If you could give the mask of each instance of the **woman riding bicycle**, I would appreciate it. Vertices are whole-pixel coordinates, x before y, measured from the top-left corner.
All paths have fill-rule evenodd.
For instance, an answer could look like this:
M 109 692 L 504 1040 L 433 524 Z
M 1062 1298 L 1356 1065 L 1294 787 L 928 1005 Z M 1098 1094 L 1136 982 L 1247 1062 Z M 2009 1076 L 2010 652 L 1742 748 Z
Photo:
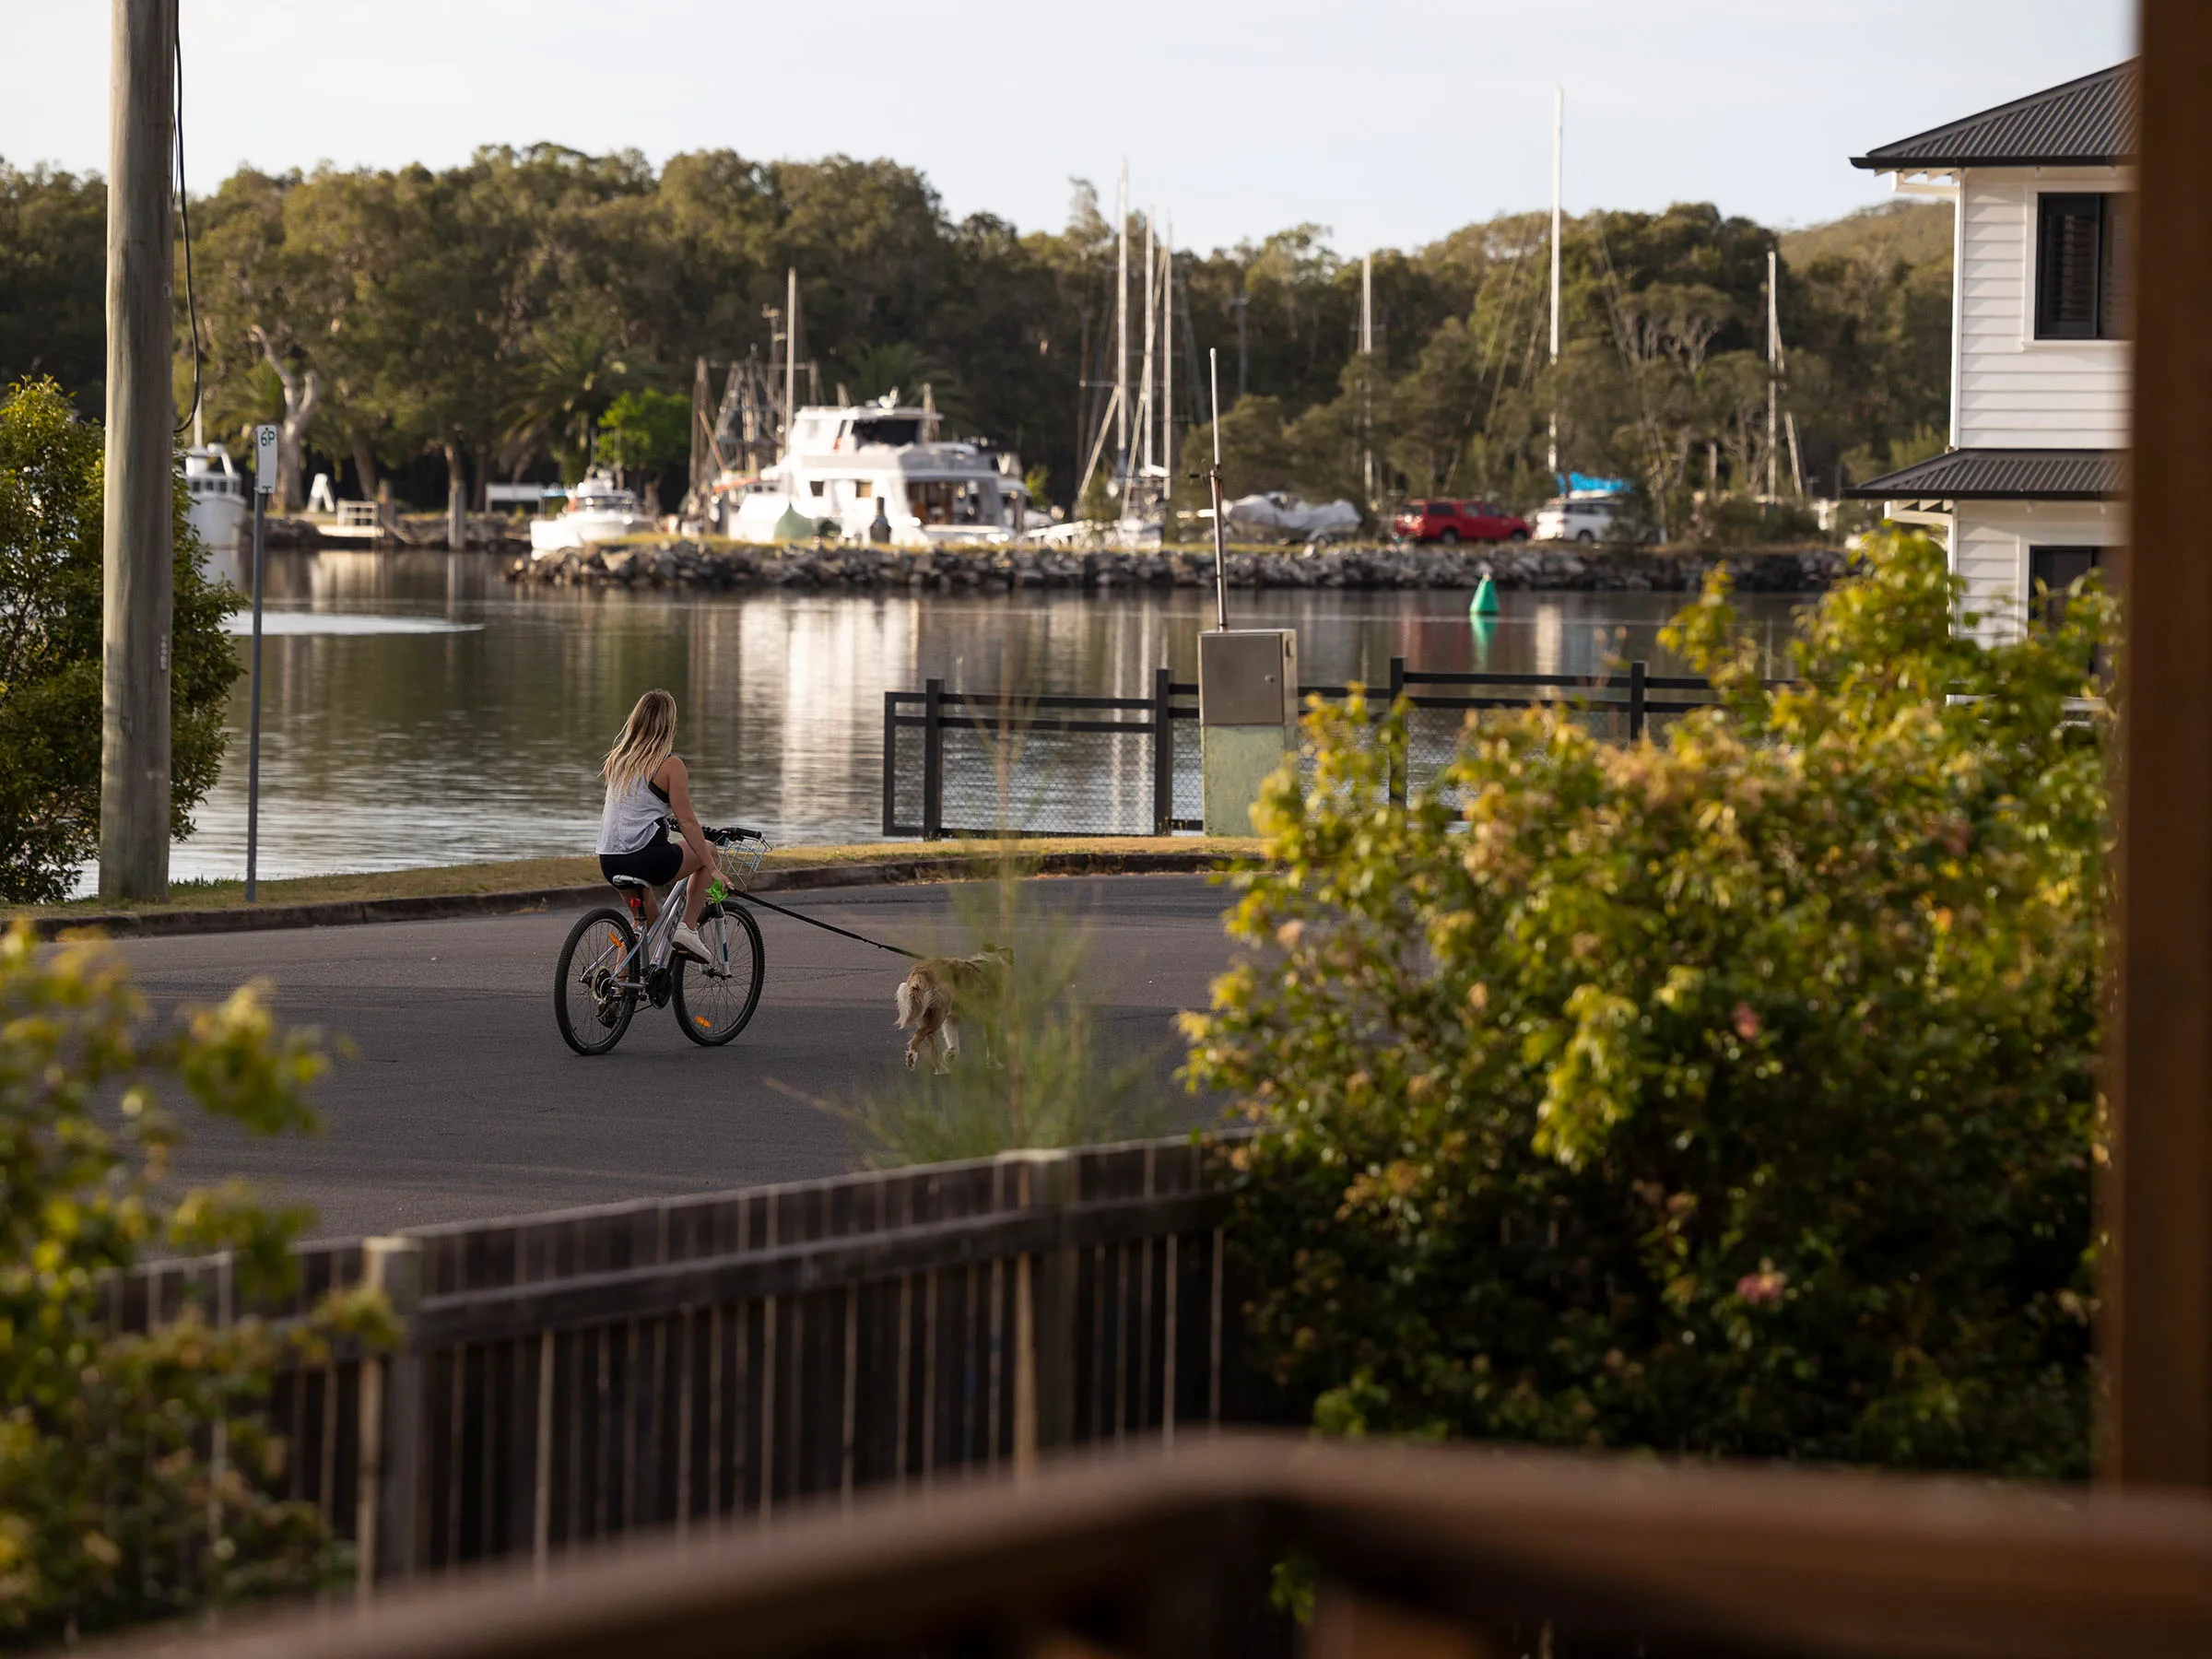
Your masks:
M 656 688 L 643 693 L 631 712 L 620 736 L 603 762 L 606 794 L 597 846 L 602 872 L 610 881 L 623 876 L 651 883 L 645 898 L 649 924 L 659 917 L 659 890 L 695 872 L 713 869 L 713 852 L 690 802 L 686 764 L 674 754 L 677 706 L 671 693 Z M 671 935 L 672 947 L 703 963 L 711 957 L 696 928 L 708 901 L 709 880 L 689 883 L 683 919 Z M 680 846 L 670 840 L 665 820 L 673 816 L 683 839 Z

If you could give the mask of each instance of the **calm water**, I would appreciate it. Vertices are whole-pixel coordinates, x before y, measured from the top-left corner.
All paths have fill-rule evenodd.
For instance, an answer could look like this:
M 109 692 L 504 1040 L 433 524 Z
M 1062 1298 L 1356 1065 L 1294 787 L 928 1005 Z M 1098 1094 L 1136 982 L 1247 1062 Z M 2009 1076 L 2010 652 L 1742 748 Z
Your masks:
M 940 676 L 955 689 L 1023 688 L 1104 695 L 1146 695 L 1156 665 L 1194 679 L 1197 631 L 1211 621 L 1211 594 L 1194 590 L 1100 597 L 1052 593 L 1002 597 L 601 593 L 511 586 L 484 555 L 325 553 L 273 557 L 266 586 L 261 868 L 269 877 L 590 852 L 600 806 L 596 765 L 639 692 L 656 684 L 676 693 L 683 713 L 680 739 L 703 818 L 763 825 L 782 841 L 865 840 L 880 832 L 881 694 Z M 1467 619 L 1465 593 L 1231 593 L 1232 624 L 1296 627 L 1305 679 L 1385 681 L 1393 654 L 1418 667 L 1594 673 L 1610 658 L 1648 657 L 1656 672 L 1678 672 L 1654 637 L 1680 597 L 1647 594 L 1504 594 L 1504 613 L 1479 637 Z M 232 748 L 221 781 L 171 860 L 175 877 L 235 877 L 244 870 L 247 688 L 241 677 L 231 703 Z M 1747 624 L 1772 647 L 1786 640 L 1794 600 L 1755 597 L 1742 604 Z

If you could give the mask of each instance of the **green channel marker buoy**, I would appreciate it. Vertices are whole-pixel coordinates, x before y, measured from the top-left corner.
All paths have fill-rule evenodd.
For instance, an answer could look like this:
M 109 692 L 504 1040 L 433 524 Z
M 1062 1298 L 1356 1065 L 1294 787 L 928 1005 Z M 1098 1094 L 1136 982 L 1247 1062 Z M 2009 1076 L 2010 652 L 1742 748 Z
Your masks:
M 1500 604 L 1492 577 L 1487 574 L 1480 581 L 1470 605 L 1470 614 L 1479 617 L 1489 617 L 1499 615 Z

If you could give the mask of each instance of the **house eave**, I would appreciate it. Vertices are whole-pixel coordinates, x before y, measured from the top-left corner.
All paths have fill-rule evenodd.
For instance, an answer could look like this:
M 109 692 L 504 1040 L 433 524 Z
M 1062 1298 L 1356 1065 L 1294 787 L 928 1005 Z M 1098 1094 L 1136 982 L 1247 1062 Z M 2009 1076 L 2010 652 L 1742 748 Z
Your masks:
M 2105 154 L 2077 156 L 2057 155 L 1975 157 L 1969 159 L 1941 156 L 1892 156 L 1852 158 L 1852 166 L 1871 171 L 1901 173 L 1941 172 L 1954 174 L 1966 170 L 2100 168 L 2135 166 L 2136 156 Z
M 1861 485 L 1848 487 L 1841 492 L 1844 499 L 1900 500 L 1930 511 L 1949 511 L 1954 502 L 2006 501 L 2103 502 L 2123 499 L 2118 492 L 2052 489 L 1969 489 L 1949 491 L 1940 496 L 1912 496 L 1900 493 L 1894 486 L 1887 487 L 1878 479 Z
M 2120 452 L 2095 450 L 2032 451 L 1970 449 L 1955 450 L 1849 487 L 1841 492 L 1847 499 L 1909 502 L 1929 511 L 1945 511 L 1960 501 L 2091 503 L 2119 500 L 2123 495 Z M 2013 477 L 1989 477 L 1991 471 L 2013 473 Z

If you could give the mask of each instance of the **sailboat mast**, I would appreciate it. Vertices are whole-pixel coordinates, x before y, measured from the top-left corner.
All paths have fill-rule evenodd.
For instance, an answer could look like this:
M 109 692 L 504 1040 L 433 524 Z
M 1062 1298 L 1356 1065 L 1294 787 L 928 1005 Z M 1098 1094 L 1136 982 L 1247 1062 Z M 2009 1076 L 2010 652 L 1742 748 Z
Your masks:
M 1117 264 L 1114 404 L 1116 445 L 1115 479 L 1117 490 L 1125 485 L 1128 470 L 1129 377 L 1128 372 L 1128 299 L 1129 247 L 1127 215 L 1127 167 L 1124 159 L 1121 167 L 1116 196 Z
M 1771 499 L 1776 495 L 1778 479 L 1780 349 L 1776 289 L 1777 258 L 1775 249 L 1770 248 L 1767 256 L 1767 301 L 1769 390 L 1767 424 L 1766 493 Z
M 1557 87 L 1555 92 L 1551 185 L 1551 210 L 1549 275 L 1549 361 L 1556 365 L 1560 348 L 1561 217 L 1563 124 L 1563 87 Z M 1557 392 L 1555 386 L 1548 427 L 1547 466 L 1556 477 L 1559 470 Z
M 783 320 L 786 349 L 783 396 L 783 444 L 787 455 L 792 452 L 795 406 L 795 355 L 798 298 L 795 267 L 787 267 L 787 295 Z
M 1369 380 L 1370 364 L 1362 362 L 1362 429 L 1365 445 L 1363 455 L 1363 483 L 1366 500 L 1371 506 L 1374 500 L 1375 483 L 1371 425 L 1371 395 Z M 1371 358 L 1373 346 L 1372 286 L 1371 251 L 1362 256 L 1361 305 L 1359 330 L 1359 353 L 1363 359 Z
M 1145 241 L 1144 357 L 1141 372 L 1138 407 L 1141 429 L 1139 441 L 1140 477 L 1148 476 L 1154 458 L 1154 408 L 1155 360 L 1157 332 L 1157 255 L 1151 212 L 1148 212 Z
M 1160 453 L 1165 480 L 1163 484 L 1163 512 L 1171 500 L 1174 472 L 1173 405 L 1173 281 L 1171 224 L 1163 234 L 1161 251 L 1162 319 L 1161 340 L 1161 408 Z

